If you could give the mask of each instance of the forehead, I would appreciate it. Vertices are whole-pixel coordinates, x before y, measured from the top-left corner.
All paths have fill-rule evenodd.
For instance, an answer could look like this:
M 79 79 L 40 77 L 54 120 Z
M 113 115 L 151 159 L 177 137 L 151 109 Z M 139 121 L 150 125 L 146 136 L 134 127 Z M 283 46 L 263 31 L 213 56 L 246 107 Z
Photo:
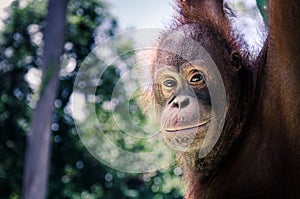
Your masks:
M 209 70 L 212 60 L 208 53 L 204 53 L 205 50 L 192 48 L 183 48 L 179 46 L 177 48 L 169 50 L 162 49 L 158 49 L 156 53 L 156 58 L 154 63 L 152 67 L 153 67 L 153 72 L 156 74 L 161 72 L 162 71 L 166 70 L 173 71 L 179 73 L 184 72 L 186 68 L 190 69 L 195 67 L 196 68 L 201 68 L 204 70 Z
M 199 60 L 197 60 L 189 61 L 175 55 L 169 55 L 169 57 L 167 60 L 163 59 L 162 60 L 155 63 L 154 75 L 157 76 L 157 75 L 160 76 L 161 75 L 169 73 L 167 72 L 176 73 L 180 75 L 185 75 L 191 71 L 192 70 L 194 70 L 207 71 L 207 67 L 204 64 L 204 63 Z
M 158 47 L 156 51 L 155 69 L 159 69 L 162 65 L 167 66 L 174 69 L 182 66 L 194 60 L 203 60 L 207 54 L 206 50 L 202 47 L 201 42 L 198 41 L 188 32 L 180 30 L 175 30 L 177 31 L 172 31 L 164 36 L 161 40 Z
M 227 51 L 221 50 L 218 47 L 218 39 L 214 38 L 214 35 L 209 35 L 210 32 L 204 31 L 200 28 L 196 33 L 192 31 L 196 30 L 194 26 L 185 26 L 175 30 L 169 31 L 163 35 L 156 50 L 156 53 L 154 61 L 152 65 L 152 70 L 153 74 L 157 74 L 164 69 L 170 70 L 176 72 L 182 72 L 184 66 L 193 65 L 199 67 L 205 71 L 210 74 L 215 74 L 219 72 L 219 70 L 224 71 L 230 63 L 224 62 L 224 55 L 228 55 Z
M 179 67 L 181 67 L 187 63 L 188 63 L 188 60 L 185 59 L 179 55 L 168 51 L 162 50 L 158 50 L 155 64 L 155 69 L 158 70 L 162 69 L 163 68 L 167 68 L 171 70 L 174 70 L 179 71 Z

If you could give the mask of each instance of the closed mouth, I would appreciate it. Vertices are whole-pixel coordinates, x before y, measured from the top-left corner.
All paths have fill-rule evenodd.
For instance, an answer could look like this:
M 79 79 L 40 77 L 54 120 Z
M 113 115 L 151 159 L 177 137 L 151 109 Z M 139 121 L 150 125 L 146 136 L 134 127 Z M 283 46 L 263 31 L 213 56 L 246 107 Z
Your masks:
M 168 133 L 174 133 L 184 131 L 189 131 L 191 130 L 200 128 L 206 126 L 210 123 L 210 119 L 209 121 L 206 121 L 202 123 L 195 126 L 187 127 L 180 128 L 176 129 L 165 129 L 164 131 Z

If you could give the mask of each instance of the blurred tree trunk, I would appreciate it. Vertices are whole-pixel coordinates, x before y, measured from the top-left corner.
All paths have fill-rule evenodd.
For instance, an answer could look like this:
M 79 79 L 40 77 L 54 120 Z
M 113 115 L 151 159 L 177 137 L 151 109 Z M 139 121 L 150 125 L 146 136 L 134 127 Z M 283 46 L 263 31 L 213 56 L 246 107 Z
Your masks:
M 31 131 L 28 137 L 26 156 L 23 190 L 24 192 L 24 199 L 43 199 L 47 197 L 48 174 L 50 158 L 51 128 L 52 118 L 54 107 L 53 105 L 55 100 L 58 86 L 58 74 L 60 62 L 60 58 L 63 52 L 64 39 L 65 35 L 66 10 L 67 6 L 67 0 L 49 0 L 48 11 L 46 18 L 46 26 L 44 34 L 44 44 L 43 62 L 41 67 L 43 71 L 43 80 L 41 85 L 40 96 L 31 119 Z

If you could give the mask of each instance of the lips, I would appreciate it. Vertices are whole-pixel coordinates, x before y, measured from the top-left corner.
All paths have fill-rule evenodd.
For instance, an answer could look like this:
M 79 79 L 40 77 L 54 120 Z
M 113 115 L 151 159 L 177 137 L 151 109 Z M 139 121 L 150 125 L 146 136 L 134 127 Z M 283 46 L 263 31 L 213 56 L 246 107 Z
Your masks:
M 188 127 L 183 127 L 175 129 L 164 129 L 165 132 L 170 133 L 174 133 L 181 132 L 179 133 L 190 132 L 196 130 L 200 128 L 206 127 L 210 122 L 210 120 L 197 125 Z

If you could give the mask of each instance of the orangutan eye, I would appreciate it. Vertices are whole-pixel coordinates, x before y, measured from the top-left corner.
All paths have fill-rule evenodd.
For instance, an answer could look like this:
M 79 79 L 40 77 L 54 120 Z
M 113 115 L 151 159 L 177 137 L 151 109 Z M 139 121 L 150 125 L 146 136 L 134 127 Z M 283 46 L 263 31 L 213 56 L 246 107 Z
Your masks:
M 190 83 L 193 84 L 201 83 L 204 79 L 204 77 L 202 73 L 198 73 L 194 75 L 193 75 L 190 80 Z
M 177 82 L 173 79 L 170 78 L 170 79 L 165 80 L 163 83 L 164 86 L 170 88 L 172 88 L 176 86 L 177 84 Z

